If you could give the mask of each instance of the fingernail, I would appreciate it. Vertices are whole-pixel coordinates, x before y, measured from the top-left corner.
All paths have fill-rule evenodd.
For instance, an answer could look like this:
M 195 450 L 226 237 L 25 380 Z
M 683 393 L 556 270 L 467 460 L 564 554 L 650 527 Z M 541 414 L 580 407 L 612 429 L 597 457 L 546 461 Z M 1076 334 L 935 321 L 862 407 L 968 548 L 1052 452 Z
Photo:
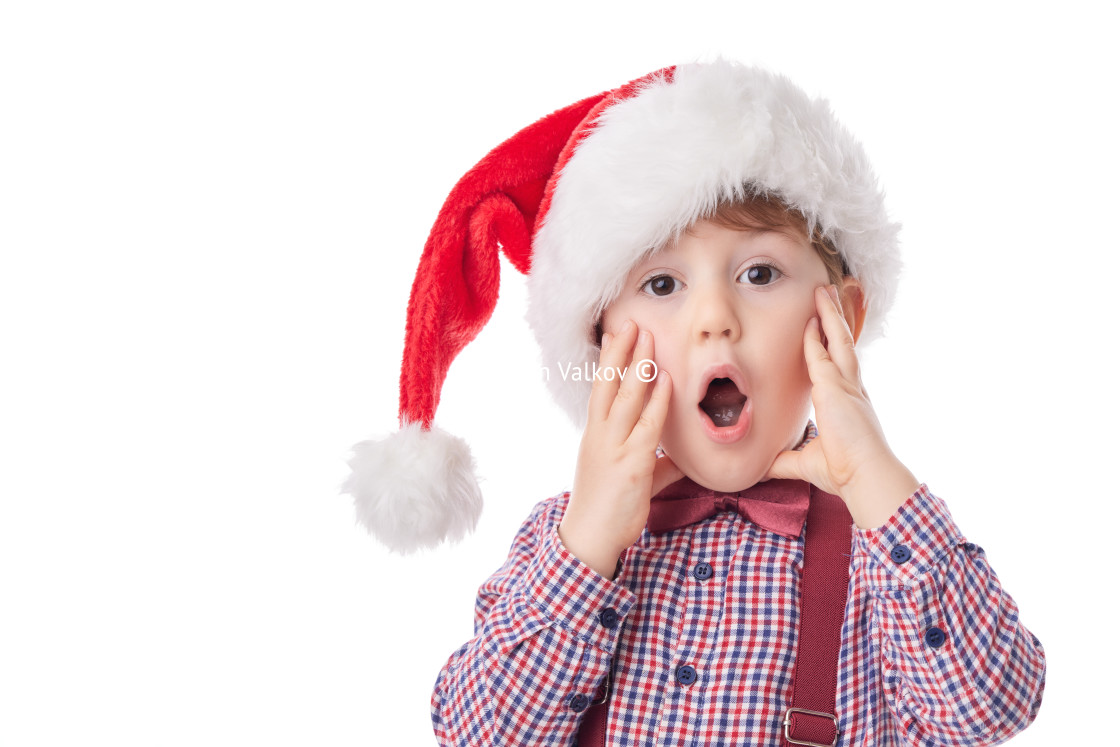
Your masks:
M 650 334 L 648 330 L 641 330 L 638 337 L 638 343 L 641 344 L 647 343 L 649 340 Z
M 839 304 L 840 302 L 839 293 L 838 289 L 836 285 L 830 285 L 829 290 L 830 294 L 835 301 Z
M 604 350 L 608 348 L 613 337 L 612 333 L 606 333 L 602 335 L 601 349 Z

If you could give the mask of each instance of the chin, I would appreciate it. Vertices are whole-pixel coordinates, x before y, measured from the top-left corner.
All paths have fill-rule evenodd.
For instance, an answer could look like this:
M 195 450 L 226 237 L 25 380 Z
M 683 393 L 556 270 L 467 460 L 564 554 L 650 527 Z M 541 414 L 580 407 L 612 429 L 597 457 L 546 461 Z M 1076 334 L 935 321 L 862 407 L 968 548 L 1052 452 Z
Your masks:
M 807 397 L 802 418 L 783 419 L 779 423 L 759 412 L 751 428 L 742 440 L 725 444 L 717 444 L 709 441 L 703 433 L 676 428 L 662 440 L 662 448 L 690 480 L 706 488 L 721 492 L 735 492 L 745 490 L 765 480 L 770 467 L 781 452 L 795 447 L 801 440 L 809 413 Z M 763 423 L 769 423 L 771 428 L 764 427 Z M 764 454 L 769 454 L 767 458 L 759 458 Z
M 703 487 L 720 492 L 735 492 L 748 489 L 764 479 L 768 465 L 757 465 L 738 459 L 729 464 L 712 463 L 706 459 L 704 464 L 678 464 L 687 477 Z

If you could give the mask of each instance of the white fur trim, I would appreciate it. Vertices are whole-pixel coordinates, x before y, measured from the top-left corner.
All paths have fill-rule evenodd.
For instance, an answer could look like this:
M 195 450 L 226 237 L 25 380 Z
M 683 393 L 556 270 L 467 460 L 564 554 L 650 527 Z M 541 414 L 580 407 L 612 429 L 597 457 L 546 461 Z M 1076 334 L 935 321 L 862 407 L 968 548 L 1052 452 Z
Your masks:
M 605 307 L 617 297 L 623 280 L 635 264 L 715 208 L 720 199 L 742 196 L 748 188 L 775 193 L 831 238 L 862 285 L 869 303 L 860 345 L 881 335 L 885 312 L 892 304 L 901 267 L 897 243 L 898 225 L 889 221 L 878 185 L 862 147 L 835 119 L 826 101 L 812 99 L 783 76 L 725 61 L 677 67 L 673 81 L 655 80 L 634 97 L 610 106 L 575 152 L 558 179 L 547 215 L 535 236 L 527 318 L 542 348 L 543 366 L 582 365 L 598 360 L 591 330 Z M 591 383 L 552 377 L 548 383 L 553 395 L 580 427 L 584 424 Z
M 342 486 L 342 492 L 354 496 L 358 521 L 373 535 L 392 550 L 402 554 L 438 545 L 442 541 L 456 541 L 475 528 L 482 506 L 482 497 L 474 471 L 474 463 L 466 441 L 434 427 L 429 432 L 416 423 L 406 423 L 399 431 L 382 440 L 361 442 L 355 445 L 350 463 L 353 472 Z

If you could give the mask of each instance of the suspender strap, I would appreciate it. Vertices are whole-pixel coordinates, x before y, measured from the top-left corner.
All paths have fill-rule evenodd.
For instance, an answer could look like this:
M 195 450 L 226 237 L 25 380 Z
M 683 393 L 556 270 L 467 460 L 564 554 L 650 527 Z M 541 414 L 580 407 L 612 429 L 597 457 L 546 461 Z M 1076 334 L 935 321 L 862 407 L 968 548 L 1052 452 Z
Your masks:
M 835 709 L 839 649 L 848 591 L 852 519 L 842 499 L 813 487 L 807 521 L 803 568 L 800 591 L 807 604 L 801 604 L 793 683 L 793 705 L 787 710 L 784 718 L 782 747 L 793 745 L 835 746 L 838 736 L 838 724 Z M 577 737 L 577 747 L 604 747 L 606 740 L 609 693 L 605 684 L 582 720 Z
M 842 627 L 848 593 L 852 519 L 842 499 L 813 487 L 806 527 L 805 552 L 801 584 L 800 620 L 793 679 L 793 705 L 785 712 L 782 747 L 789 745 L 835 746 L 838 736 L 838 723 L 835 711 L 838 661 Z
M 577 747 L 605 747 L 606 743 L 609 694 L 604 686 L 600 688 L 602 697 L 597 697 L 595 703 L 591 705 L 582 720 L 577 735 Z

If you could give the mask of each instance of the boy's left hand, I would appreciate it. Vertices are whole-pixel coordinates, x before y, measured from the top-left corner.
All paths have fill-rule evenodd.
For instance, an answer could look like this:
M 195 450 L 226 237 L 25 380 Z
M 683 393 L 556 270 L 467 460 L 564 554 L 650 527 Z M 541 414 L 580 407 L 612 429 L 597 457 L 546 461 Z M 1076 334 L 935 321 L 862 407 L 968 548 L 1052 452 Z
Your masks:
M 818 435 L 800 451 L 783 451 L 773 462 L 765 479 L 802 479 L 844 499 L 858 528 L 873 528 L 885 523 L 919 486 L 919 482 L 890 450 L 866 390 L 861 381 L 854 337 L 843 315 L 836 286 L 821 286 L 815 292 L 817 315 L 809 320 L 804 337 L 804 350 L 812 387 L 811 395 L 817 419 Z M 822 323 L 827 346 L 821 336 Z

